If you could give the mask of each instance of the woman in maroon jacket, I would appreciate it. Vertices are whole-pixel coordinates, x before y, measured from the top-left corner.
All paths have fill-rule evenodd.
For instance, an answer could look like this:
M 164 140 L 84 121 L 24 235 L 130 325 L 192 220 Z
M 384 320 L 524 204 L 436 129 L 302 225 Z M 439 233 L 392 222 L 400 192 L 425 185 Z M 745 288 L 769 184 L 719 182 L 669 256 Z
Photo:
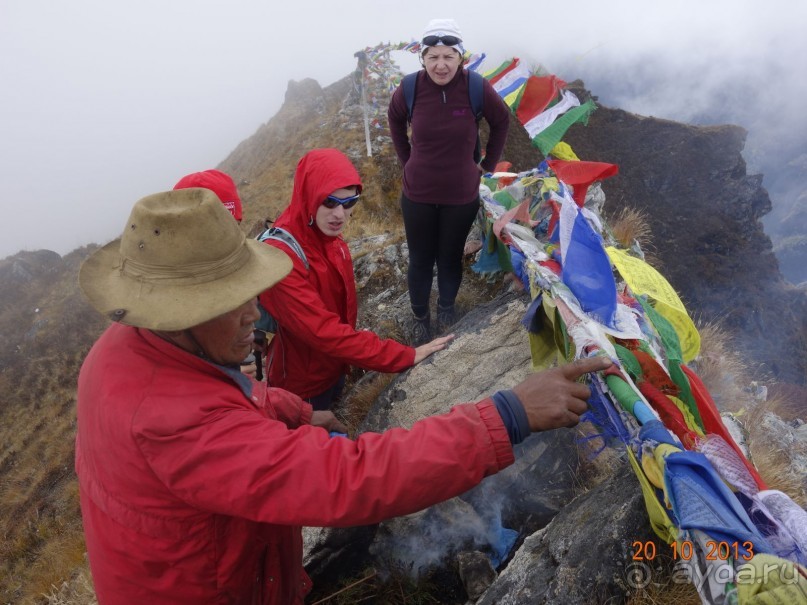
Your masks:
M 414 318 L 414 343 L 429 341 L 431 337 L 429 300 L 431 293 L 433 271 L 436 263 L 438 287 L 437 324 L 441 332 L 455 322 L 454 304 L 462 278 L 462 260 L 465 241 L 479 209 L 479 184 L 481 172 L 492 172 L 503 151 L 509 124 L 510 111 L 487 80 L 483 80 L 483 116 L 491 128 L 485 156 L 478 165 L 474 157 L 479 128 L 470 105 L 468 72 L 461 68 L 463 57 L 462 35 L 452 19 L 435 19 L 428 24 L 421 41 L 423 48 L 421 59 L 424 69 L 418 72 L 411 122 L 411 139 L 407 134 L 409 113 L 401 86 L 392 95 L 388 113 L 391 137 L 403 169 L 403 188 L 401 204 L 409 251 L 408 287 Z
M 274 224 L 292 235 L 305 253 L 306 263 L 285 242 L 271 239 L 266 242 L 285 252 L 294 263 L 292 273 L 279 284 L 260 295 L 260 302 L 278 322 L 278 328 L 267 355 L 268 376 L 270 385 L 293 392 L 313 405 L 314 409 L 328 409 L 340 394 L 350 365 L 382 372 L 401 372 L 446 346 L 452 337 L 443 337 L 414 348 L 390 339 L 382 339 L 369 330 L 356 330 L 357 304 L 352 259 L 347 245 L 341 235 L 361 194 L 362 185 L 357 170 L 343 153 L 335 149 L 316 149 L 305 155 L 297 165 L 291 203 Z

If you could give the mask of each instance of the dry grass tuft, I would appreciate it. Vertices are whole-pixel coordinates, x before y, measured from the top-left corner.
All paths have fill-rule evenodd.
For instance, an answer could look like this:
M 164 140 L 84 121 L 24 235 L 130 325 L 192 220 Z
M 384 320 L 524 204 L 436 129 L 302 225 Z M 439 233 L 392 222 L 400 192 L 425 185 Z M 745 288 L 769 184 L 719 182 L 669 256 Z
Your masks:
M 339 410 L 339 415 L 348 426 L 352 435 L 354 433 L 367 416 L 372 407 L 380 395 L 398 374 L 392 374 L 369 372 L 358 381 L 350 392 L 350 396 L 343 406 Z
M 629 249 L 633 248 L 634 244 L 638 244 L 644 255 L 646 262 L 658 270 L 662 270 L 662 261 L 656 256 L 652 238 L 652 232 L 647 213 L 642 210 L 623 205 L 617 215 L 604 217 L 608 224 L 612 237 L 624 248 Z
M 616 240 L 625 248 L 629 248 L 633 246 L 634 242 L 638 242 L 643 249 L 651 244 L 651 233 L 650 223 L 646 212 L 633 208 L 624 205 L 614 219 L 609 222 L 611 231 Z
M 749 373 L 749 368 L 733 343 L 731 335 L 717 323 L 708 322 L 697 327 L 701 337 L 701 350 L 697 359 L 692 365 L 708 390 L 720 411 L 738 412 L 754 404 L 753 398 L 745 388 L 742 382 Z
M 745 425 L 749 435 L 749 447 L 752 460 L 770 489 L 779 490 L 788 495 L 801 507 L 807 507 L 807 486 L 802 475 L 793 468 L 791 445 L 772 435 L 768 424 L 765 420 L 769 413 L 779 417 L 778 410 L 788 405 L 778 396 L 759 402 L 749 410 L 745 420 Z
M 381 319 L 374 327 L 374 331 L 382 338 L 395 340 L 403 343 L 407 342 L 408 335 L 404 327 L 402 322 L 389 319 Z
M 348 578 L 343 581 L 342 586 L 326 595 L 314 595 L 310 605 L 352 605 L 360 603 L 382 603 L 386 605 L 428 605 L 446 602 L 443 594 L 445 587 L 427 575 L 416 582 L 404 571 L 394 571 L 383 575 L 371 568 L 365 570 L 357 577 Z
M 582 423 L 577 427 L 578 439 L 578 444 L 577 448 L 579 459 L 577 472 L 574 477 L 575 483 L 575 496 L 582 495 L 603 482 L 615 476 L 628 463 L 623 449 L 614 447 L 606 447 L 600 451 L 604 441 L 597 436 L 601 434 L 591 423 Z
M 774 445 L 761 443 L 752 439 L 751 446 L 752 459 L 759 470 L 769 489 L 781 491 L 786 494 L 797 504 L 803 508 L 807 508 L 807 492 L 805 492 L 804 478 L 794 474 L 788 453 Z
M 85 566 L 79 569 L 69 581 L 62 582 L 60 586 L 52 586 L 50 592 L 44 595 L 47 605 L 96 605 L 97 601 L 94 590 L 89 569 Z
M 694 585 L 687 582 L 673 581 L 673 576 L 656 572 L 653 576 L 653 581 L 647 587 L 638 589 L 627 598 L 626 605 L 701 605 L 702 601 Z

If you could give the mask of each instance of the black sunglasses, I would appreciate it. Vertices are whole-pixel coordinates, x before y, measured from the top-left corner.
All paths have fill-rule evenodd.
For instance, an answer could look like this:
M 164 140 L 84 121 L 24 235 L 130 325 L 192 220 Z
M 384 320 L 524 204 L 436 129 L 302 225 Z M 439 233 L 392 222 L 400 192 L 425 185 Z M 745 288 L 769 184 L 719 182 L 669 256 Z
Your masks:
M 422 45 L 432 47 L 430 46 L 435 46 L 441 43 L 447 46 L 454 46 L 459 44 L 463 41 L 461 39 L 455 36 L 449 35 L 440 36 L 434 35 L 430 35 L 422 38 Z
M 352 208 L 359 201 L 360 193 L 344 198 L 340 198 L 329 194 L 322 204 L 327 208 L 330 209 L 336 208 L 340 204 L 345 210 Z

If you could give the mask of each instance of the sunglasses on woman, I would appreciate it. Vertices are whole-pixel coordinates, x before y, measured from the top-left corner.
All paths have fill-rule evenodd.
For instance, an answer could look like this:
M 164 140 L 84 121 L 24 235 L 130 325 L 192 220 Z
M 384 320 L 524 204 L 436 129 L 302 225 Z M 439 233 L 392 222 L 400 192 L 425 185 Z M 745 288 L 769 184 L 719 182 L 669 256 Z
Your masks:
M 360 195 L 359 193 L 345 198 L 340 198 L 329 194 L 322 204 L 329 209 L 333 209 L 337 207 L 337 205 L 341 205 L 345 210 L 350 209 L 359 201 Z
M 461 43 L 463 41 L 461 39 L 455 36 L 449 35 L 440 36 L 434 35 L 430 35 L 422 38 L 422 44 L 425 46 L 435 46 L 441 43 L 447 46 L 454 46 Z

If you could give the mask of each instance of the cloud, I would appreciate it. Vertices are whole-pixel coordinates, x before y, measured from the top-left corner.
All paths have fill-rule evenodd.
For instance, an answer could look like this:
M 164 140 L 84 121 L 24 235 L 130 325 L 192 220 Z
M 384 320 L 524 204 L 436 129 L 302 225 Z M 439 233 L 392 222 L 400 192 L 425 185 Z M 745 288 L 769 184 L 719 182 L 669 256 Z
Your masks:
M 0 172 L 5 197 L 0 217 L 0 258 L 22 249 L 50 248 L 63 253 L 90 242 L 102 243 L 117 236 L 134 201 L 152 192 L 167 189 L 183 174 L 212 167 L 279 110 L 288 81 L 312 77 L 327 86 L 355 69 L 354 51 L 369 45 L 417 38 L 429 18 L 453 16 L 460 23 L 469 49 L 488 52 L 491 64 L 515 54 L 567 79 L 582 78 L 603 103 L 640 113 L 679 120 L 730 119 L 754 132 L 763 130 L 786 141 L 805 138 L 805 121 L 798 106 L 807 86 L 799 62 L 806 52 L 803 33 L 807 27 L 807 4 L 774 0 L 763 5 L 746 0 L 703 3 L 690 0 L 658 6 L 637 0 L 543 4 L 519 0 L 471 13 L 468 3 L 372 0 L 336 3 L 319 0 L 283 4 L 249 0 L 233 0 L 225 4 L 208 0 L 145 0 L 132 4 L 95 0 L 54 3 L 43 0 L 6 0 L 0 7 L 0 78 L 5 92 L 0 98 Z

